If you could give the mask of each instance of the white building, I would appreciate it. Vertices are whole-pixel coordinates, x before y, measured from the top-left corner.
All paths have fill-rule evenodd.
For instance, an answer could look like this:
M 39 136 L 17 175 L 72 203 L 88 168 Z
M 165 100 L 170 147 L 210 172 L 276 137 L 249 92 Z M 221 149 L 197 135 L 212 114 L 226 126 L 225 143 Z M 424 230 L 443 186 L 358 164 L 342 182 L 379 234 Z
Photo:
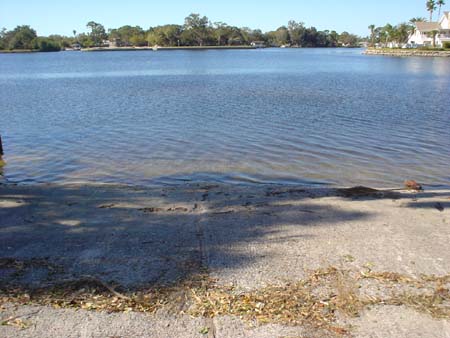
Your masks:
M 264 48 L 265 46 L 265 42 L 263 41 L 253 41 L 252 43 L 251 41 L 251 46 L 255 47 L 256 48 Z
M 408 45 L 417 46 L 433 46 L 433 35 L 436 34 L 435 41 L 436 47 L 442 47 L 445 42 L 450 42 L 450 12 L 446 11 L 438 22 L 416 22 L 416 27 L 414 31 L 410 36 L 408 40 Z

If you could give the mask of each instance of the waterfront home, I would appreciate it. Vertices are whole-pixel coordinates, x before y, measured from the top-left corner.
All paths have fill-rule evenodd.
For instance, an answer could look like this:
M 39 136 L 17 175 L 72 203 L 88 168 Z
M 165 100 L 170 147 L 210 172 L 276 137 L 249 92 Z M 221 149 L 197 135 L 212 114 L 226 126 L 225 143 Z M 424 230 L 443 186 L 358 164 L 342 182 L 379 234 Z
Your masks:
M 415 46 L 433 46 L 433 35 L 436 34 L 435 39 L 435 45 L 438 47 L 443 47 L 444 42 L 450 42 L 450 12 L 446 11 L 438 22 L 416 22 L 414 32 L 410 36 L 408 40 L 408 45 Z
M 108 45 L 111 49 L 112 48 L 122 47 L 122 41 L 118 38 L 110 38 L 108 41 Z
M 71 49 L 74 50 L 81 50 L 81 45 L 79 43 L 75 43 L 71 45 Z
M 251 41 L 251 46 L 255 47 L 256 48 L 264 48 L 265 46 L 265 42 L 263 41 L 253 41 L 252 43 Z

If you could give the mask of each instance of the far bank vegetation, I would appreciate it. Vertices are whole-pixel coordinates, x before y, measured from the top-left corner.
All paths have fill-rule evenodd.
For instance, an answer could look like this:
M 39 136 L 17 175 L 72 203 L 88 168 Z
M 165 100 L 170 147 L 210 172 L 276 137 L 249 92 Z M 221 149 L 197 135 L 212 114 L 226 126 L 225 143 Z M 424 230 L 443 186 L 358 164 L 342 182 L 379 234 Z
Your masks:
M 321 31 L 312 26 L 308 27 L 302 22 L 291 20 L 286 26 L 282 26 L 273 31 L 265 32 L 259 29 L 253 29 L 246 27 L 235 27 L 222 22 L 211 22 L 207 17 L 196 14 L 191 14 L 185 19 L 183 24 L 169 24 L 150 28 L 146 30 L 138 26 L 127 25 L 118 28 L 106 29 L 102 24 L 92 21 L 86 24 L 87 32 L 79 33 L 74 30 L 72 36 L 50 35 L 45 37 L 39 36 L 35 30 L 27 25 L 19 26 L 9 32 L 5 27 L 0 33 L 0 50 L 7 51 L 57 51 L 63 49 L 101 47 L 136 47 L 159 46 L 165 47 L 200 46 L 249 46 L 253 43 L 263 47 L 350 47 L 357 46 L 360 41 L 358 36 L 346 32 L 338 33 L 332 30 Z

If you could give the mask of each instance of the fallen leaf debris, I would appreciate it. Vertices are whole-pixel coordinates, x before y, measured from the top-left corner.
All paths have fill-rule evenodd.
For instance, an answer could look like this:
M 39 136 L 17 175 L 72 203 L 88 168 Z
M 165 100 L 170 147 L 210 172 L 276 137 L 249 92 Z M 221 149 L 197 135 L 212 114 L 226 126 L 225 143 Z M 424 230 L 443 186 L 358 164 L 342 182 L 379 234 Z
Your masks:
M 244 291 L 232 286 L 220 285 L 217 280 L 211 278 L 206 270 L 172 285 L 153 286 L 139 290 L 128 290 L 112 283 L 107 283 L 91 276 L 67 281 L 58 281 L 32 289 L 27 289 L 22 286 L 9 284 L 0 286 L 0 305 L 8 303 L 50 305 L 56 308 L 74 308 L 94 311 L 121 312 L 137 312 L 154 313 L 163 308 L 197 317 L 211 318 L 224 315 L 236 316 L 247 322 L 258 324 L 274 323 L 293 326 L 304 325 L 328 331 L 336 335 L 348 335 L 351 329 L 340 323 L 338 314 L 350 317 L 357 317 L 368 307 L 389 305 L 409 307 L 437 318 L 450 318 L 450 275 L 442 276 L 426 275 L 414 277 L 392 272 L 376 272 L 367 267 L 357 270 L 348 270 L 341 268 L 329 267 L 312 271 L 303 280 L 277 285 L 273 285 L 250 291 Z M 361 291 L 363 283 L 373 283 L 377 289 L 385 290 L 383 296 L 368 295 Z M 6 266 L 21 270 L 31 262 L 10 261 L 0 261 L 0 268 Z M 19 322 L 5 322 L 9 325 L 24 326 Z M 32 263 L 44 264 L 37 260 Z

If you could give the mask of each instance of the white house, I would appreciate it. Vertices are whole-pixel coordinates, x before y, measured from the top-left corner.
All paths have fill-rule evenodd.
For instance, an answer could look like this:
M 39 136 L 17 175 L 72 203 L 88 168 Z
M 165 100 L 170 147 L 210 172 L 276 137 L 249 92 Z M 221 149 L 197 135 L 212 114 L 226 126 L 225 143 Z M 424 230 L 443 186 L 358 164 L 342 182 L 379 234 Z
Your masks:
M 251 41 L 251 46 L 257 48 L 264 48 L 265 46 L 265 42 L 263 41 L 253 41 L 252 43 Z
M 433 37 L 434 31 L 436 35 L 435 40 L 436 47 L 442 47 L 445 42 L 450 42 L 450 12 L 446 11 L 438 22 L 416 22 L 416 26 L 414 32 L 410 36 L 408 40 L 408 45 L 417 46 L 433 46 Z

